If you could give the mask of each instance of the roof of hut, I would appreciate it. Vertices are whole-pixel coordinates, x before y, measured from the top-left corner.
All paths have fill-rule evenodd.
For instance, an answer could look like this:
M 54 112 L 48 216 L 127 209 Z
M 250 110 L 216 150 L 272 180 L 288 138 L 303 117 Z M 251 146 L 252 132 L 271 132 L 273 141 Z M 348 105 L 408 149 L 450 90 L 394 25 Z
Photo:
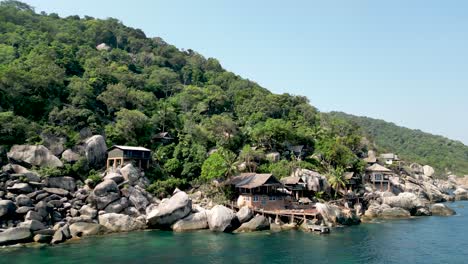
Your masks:
M 371 166 L 366 169 L 366 171 L 377 172 L 392 172 L 391 170 L 379 164 L 375 164 Z
M 148 149 L 143 147 L 129 146 L 118 145 L 114 145 L 107 150 L 109 151 L 116 148 L 123 150 L 127 150 L 140 151 L 152 151 Z
M 282 186 L 281 182 L 276 179 L 272 174 L 265 174 L 247 173 L 243 173 L 231 179 L 228 183 L 235 186 L 237 188 L 253 189 L 262 186 Z
M 303 179 L 301 177 L 291 176 L 290 177 L 286 177 L 281 179 L 281 182 L 286 185 L 293 185 L 301 183 L 304 183 Z

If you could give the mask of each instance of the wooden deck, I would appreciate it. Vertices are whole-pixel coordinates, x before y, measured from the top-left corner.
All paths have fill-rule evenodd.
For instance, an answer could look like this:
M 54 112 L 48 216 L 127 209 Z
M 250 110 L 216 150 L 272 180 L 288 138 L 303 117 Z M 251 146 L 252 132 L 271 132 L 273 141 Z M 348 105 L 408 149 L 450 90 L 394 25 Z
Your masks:
M 255 213 L 270 217 L 273 219 L 279 218 L 280 219 L 289 219 L 290 221 L 294 220 L 298 222 L 301 222 L 305 220 L 317 219 L 320 215 L 315 208 L 303 209 L 293 209 L 271 210 L 267 210 L 255 208 L 251 208 Z M 232 203 L 233 204 L 227 204 L 226 206 L 236 211 L 238 211 L 240 208 Z

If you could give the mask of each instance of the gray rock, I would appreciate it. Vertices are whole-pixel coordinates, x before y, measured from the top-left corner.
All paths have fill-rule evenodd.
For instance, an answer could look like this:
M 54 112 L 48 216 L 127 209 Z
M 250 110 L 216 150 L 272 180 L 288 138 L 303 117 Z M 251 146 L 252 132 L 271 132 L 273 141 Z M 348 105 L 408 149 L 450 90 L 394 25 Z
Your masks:
M 108 213 L 120 213 L 124 210 L 129 206 L 129 202 L 127 198 L 126 197 L 122 197 L 122 198 L 110 204 L 105 208 L 105 212 Z
M 50 194 L 55 194 L 61 196 L 67 196 L 69 195 L 69 191 L 65 190 L 66 189 L 56 188 L 43 188 L 43 190 Z
M 11 149 L 7 154 L 8 159 L 18 162 L 20 162 L 30 165 L 28 166 L 51 167 L 62 167 L 64 164 L 45 147 L 41 145 L 14 145 Z
M 202 211 L 202 212 L 195 213 L 177 221 L 172 227 L 173 230 L 177 232 L 189 231 L 196 230 L 207 229 L 208 227 L 208 223 L 206 211 Z
M 97 216 L 98 211 L 87 205 L 84 205 L 79 211 L 80 215 L 82 216 L 86 216 L 92 219 L 95 219 Z
M 221 205 L 217 205 L 207 212 L 207 216 L 209 228 L 211 231 L 220 232 L 230 232 L 236 229 L 240 225 L 239 221 L 236 216 L 232 210 Z
M 94 135 L 86 140 L 85 143 L 85 155 L 88 161 L 88 163 L 92 166 L 98 166 L 103 165 L 106 159 L 107 153 L 107 146 L 104 139 L 105 138 L 100 135 Z
M 52 208 L 48 206 L 46 202 L 44 201 L 39 201 L 35 206 L 35 211 L 44 218 L 48 217 L 51 212 L 52 212 Z
M 81 158 L 81 156 L 77 153 L 70 149 L 66 149 L 62 154 L 62 159 L 69 163 L 74 163 L 80 160 Z
M 131 187 L 131 186 L 127 188 L 128 193 L 128 197 L 131 204 L 136 208 L 141 211 L 146 209 L 149 204 L 150 203 L 146 197 L 143 193 L 143 191 L 138 189 L 138 187 Z
M 12 228 L 8 229 L 5 231 L 0 233 L 0 246 L 26 242 L 30 242 L 32 238 L 32 234 L 30 230 L 28 228 L 20 227 L 15 227 L 17 228 Z
M 119 184 L 123 182 L 124 182 L 124 178 L 121 174 L 114 172 L 108 172 L 104 178 L 104 180 L 111 180 Z
M 45 132 L 40 135 L 43 141 L 44 146 L 50 150 L 53 155 L 59 156 L 65 150 L 64 146 L 66 143 L 66 139 L 67 138 L 54 135 L 55 134 Z
M 146 228 L 146 224 L 144 219 L 139 219 L 128 216 L 128 215 L 112 213 L 107 213 L 105 214 L 99 215 L 99 223 L 105 227 L 112 232 L 127 232 L 137 230 L 141 230 Z
M 32 233 L 35 235 L 39 234 L 44 235 L 48 235 L 53 236 L 55 232 L 55 230 L 51 229 L 41 229 L 43 230 L 38 230 Z M 59 229 L 58 227 L 57 229 Z
M 39 194 L 35 197 L 36 202 L 37 201 L 39 201 L 43 200 L 49 196 L 50 196 L 50 194 L 46 192 Z
M 76 238 L 88 236 L 99 235 L 108 232 L 108 230 L 103 226 L 99 224 L 94 223 L 78 222 L 70 225 L 69 229 L 72 237 Z
M 25 206 L 21 206 L 23 207 L 18 207 L 20 208 L 16 209 L 16 214 L 23 215 L 27 213 L 32 210 L 34 210 L 34 207 Z
M 257 215 L 252 219 L 248 222 L 244 223 L 235 231 L 236 233 L 249 232 L 259 231 L 268 230 L 270 229 L 270 224 L 267 218 L 261 215 Z
M 40 222 L 42 221 L 44 217 L 40 214 L 36 212 L 31 210 L 32 211 L 28 211 L 25 217 L 26 222 L 28 220 L 35 220 Z
M 397 207 L 402 208 L 408 211 L 413 211 L 417 209 L 419 207 L 423 207 L 424 205 L 415 194 L 406 192 L 402 193 L 401 192 L 398 196 L 390 197 L 384 197 L 383 199 L 383 203 L 388 205 L 392 207 Z
M 36 220 L 27 220 L 24 222 L 20 223 L 18 227 L 22 227 L 29 228 L 29 230 L 34 231 L 36 231 L 41 230 L 46 228 L 44 224 Z
M 134 207 L 129 207 L 124 210 L 124 214 L 134 217 L 137 217 L 141 215 L 141 214 L 138 209 L 137 209 Z
M 64 176 L 62 177 L 48 177 L 46 180 L 46 185 L 49 187 L 63 189 L 68 191 L 71 192 L 75 191 L 76 187 L 76 184 L 74 178 L 68 176 Z
M 454 191 L 455 199 L 458 200 L 468 200 L 468 191 L 465 189 L 461 187 L 459 187 Z
M 435 172 L 434 168 L 428 165 L 424 165 L 426 166 L 423 166 L 423 171 L 424 175 L 428 177 L 432 177 L 433 176 Z
M 129 184 L 134 185 L 135 182 L 137 182 L 140 176 L 140 173 L 131 163 L 124 166 L 124 167 L 120 169 L 120 172 L 125 180 L 129 182 Z
M 14 216 L 16 210 L 16 206 L 12 201 L 8 200 L 0 200 L 0 219 L 4 218 L 8 218 Z
M 62 243 L 67 240 L 66 239 L 66 238 L 63 232 L 62 233 L 62 229 L 58 229 L 54 234 L 51 241 L 51 244 L 57 244 Z
M 440 203 L 438 204 L 433 204 L 430 208 L 432 215 L 441 216 L 451 216 L 456 214 L 456 212 L 455 211 L 444 204 L 440 204 Z
M 92 203 L 94 205 L 96 205 L 98 210 L 101 210 L 105 208 L 111 203 L 119 199 L 120 199 L 120 192 L 117 185 L 114 181 L 110 180 L 104 180 L 104 181 L 97 185 L 91 194 L 88 198 L 88 201 Z
M 31 199 L 27 196 L 23 194 L 22 194 L 18 196 L 17 196 L 15 201 L 17 206 L 21 207 L 22 206 L 28 206 L 28 207 L 33 205 L 33 203 Z
M 383 210 L 380 216 L 383 218 L 407 218 L 411 217 L 411 216 L 410 212 L 402 208 L 395 207 L 393 208 L 387 208 Z
M 254 211 L 250 208 L 247 206 L 243 206 L 236 214 L 236 215 L 239 220 L 241 224 L 250 221 L 254 216 Z
M 192 209 L 192 205 L 191 201 L 188 196 L 185 192 L 178 192 L 169 199 L 163 200 L 159 205 L 148 212 L 147 217 L 147 221 L 149 226 L 169 226 L 175 223 L 176 221 L 185 217 L 190 213 Z
M 33 190 L 31 186 L 27 183 L 15 183 L 12 187 L 8 187 L 7 190 L 14 193 L 31 193 Z
M 33 241 L 37 243 L 45 244 L 49 244 L 52 240 L 53 236 L 52 235 L 38 234 L 33 237 Z

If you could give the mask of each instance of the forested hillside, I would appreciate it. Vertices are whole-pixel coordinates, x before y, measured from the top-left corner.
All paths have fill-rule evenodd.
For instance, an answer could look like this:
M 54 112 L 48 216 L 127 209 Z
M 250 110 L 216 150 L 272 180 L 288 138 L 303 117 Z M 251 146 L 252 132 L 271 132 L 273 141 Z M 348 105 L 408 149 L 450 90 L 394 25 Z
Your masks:
M 14 1 L 5 1 L 0 4 L 0 143 L 3 154 L 14 144 L 42 144 L 45 134 L 65 139 L 68 148 L 94 133 L 105 135 L 108 145 L 119 144 L 138 145 L 153 149 L 154 169 L 147 173 L 155 180 L 177 182 L 225 177 L 235 173 L 238 165 L 244 162 L 246 171 L 272 171 L 279 176 L 288 175 L 292 168 L 299 166 L 316 169 L 323 172 L 349 170 L 360 171 L 364 167 L 357 157 L 367 150 L 361 144 L 361 136 L 358 127 L 333 119 L 321 119 L 318 112 L 305 97 L 272 93 L 253 82 L 226 71 L 216 59 L 206 58 L 192 50 L 180 50 L 158 38 L 149 38 L 140 30 L 127 27 L 115 19 L 102 20 L 89 17 L 72 16 L 61 19 L 57 14 L 36 13 L 29 5 Z M 269 162 L 265 155 L 270 152 L 280 152 L 280 162 Z M 161 139 L 158 134 L 166 131 L 172 139 Z M 302 151 L 292 151 L 296 145 L 304 146 Z M 207 155 L 213 148 L 218 150 L 215 154 Z M 76 169 L 69 173 L 84 171 Z
M 335 118 L 340 118 L 352 122 L 361 127 L 363 131 L 369 138 L 375 142 L 379 150 L 383 152 L 392 152 L 400 154 L 404 159 L 434 166 L 439 172 L 443 173 L 447 170 L 460 175 L 468 174 L 468 147 L 461 142 L 448 139 L 447 138 L 426 133 L 419 130 L 413 130 L 395 125 L 395 124 L 380 120 L 364 117 L 360 117 L 338 112 L 333 112 L 328 115 Z

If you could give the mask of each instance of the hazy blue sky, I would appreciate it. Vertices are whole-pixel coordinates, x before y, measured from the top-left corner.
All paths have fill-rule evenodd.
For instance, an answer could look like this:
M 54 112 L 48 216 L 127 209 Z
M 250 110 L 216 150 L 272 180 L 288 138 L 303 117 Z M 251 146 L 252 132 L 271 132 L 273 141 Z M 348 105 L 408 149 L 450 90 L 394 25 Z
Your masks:
M 468 1 L 409 0 L 375 1 L 310 1 L 242 0 L 231 1 L 213 0 L 182 1 L 178 0 L 117 1 L 105 0 L 25 0 L 39 11 L 55 12 L 62 16 L 75 14 L 92 16 L 101 18 L 114 17 L 133 27 L 140 28 L 150 37 L 159 36 L 180 48 L 196 50 L 205 56 L 218 58 L 225 68 L 250 79 L 277 93 L 285 92 L 307 96 L 313 105 L 324 111 L 336 110 L 383 119 L 405 126 L 439 134 L 468 143 Z

